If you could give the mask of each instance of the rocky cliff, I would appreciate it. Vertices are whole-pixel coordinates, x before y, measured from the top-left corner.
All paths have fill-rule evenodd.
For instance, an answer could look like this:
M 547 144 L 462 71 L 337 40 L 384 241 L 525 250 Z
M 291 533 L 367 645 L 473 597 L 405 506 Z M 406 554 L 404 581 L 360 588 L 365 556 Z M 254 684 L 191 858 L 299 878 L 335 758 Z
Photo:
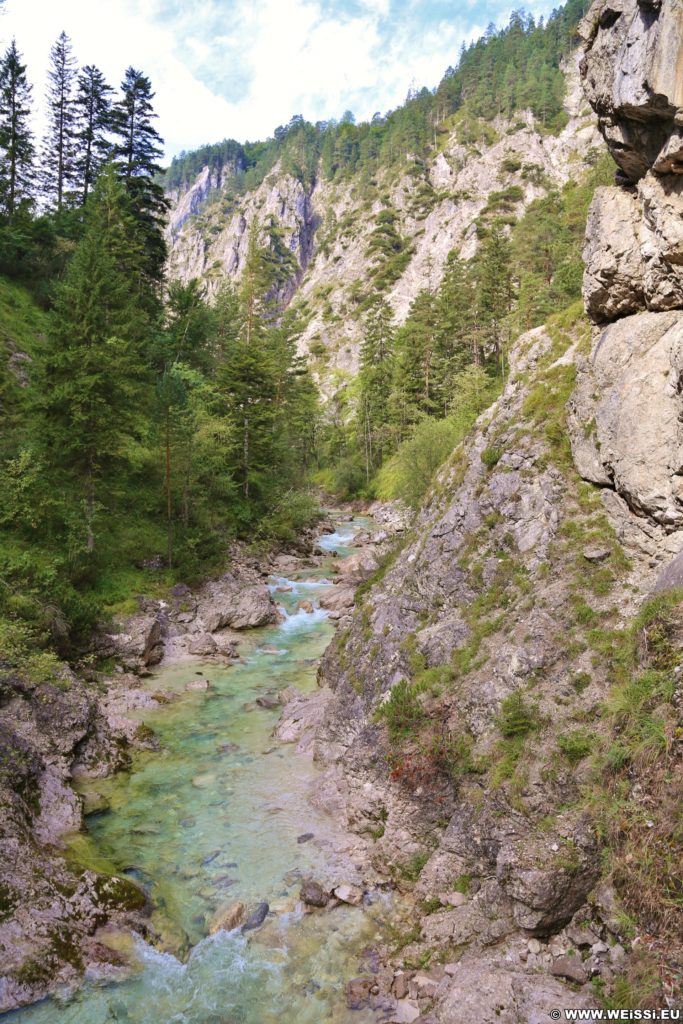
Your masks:
M 565 62 L 567 126 L 557 135 L 549 134 L 529 111 L 512 120 L 466 124 L 456 118 L 435 152 L 424 159 L 407 160 L 402 172 L 386 169 L 367 182 L 357 176 L 333 182 L 319 175 L 309 187 L 277 165 L 255 190 L 240 192 L 235 179 L 236 167 L 217 172 L 206 167 L 188 189 L 173 191 L 168 236 L 171 251 L 170 276 L 185 281 L 198 276 L 213 294 L 224 278 L 239 279 L 245 264 L 250 226 L 257 220 L 265 243 L 278 247 L 285 274 L 279 288 L 284 302 L 295 301 L 306 324 L 300 347 L 314 356 L 314 368 L 326 391 L 338 375 L 356 371 L 363 320 L 359 309 L 370 272 L 375 269 L 372 239 L 383 217 L 389 216 L 401 259 L 384 292 L 400 324 L 406 318 L 411 302 L 421 289 L 438 287 L 449 251 L 455 249 L 465 258 L 471 258 L 478 244 L 477 219 L 489 209 L 517 217 L 531 201 L 577 177 L 589 167 L 602 143 L 579 81 L 577 53 Z
M 128 741 L 99 703 L 97 687 L 85 683 L 65 666 L 56 666 L 40 654 L 26 661 L 5 647 L 0 673 L 0 960 L 4 971 L 0 983 L 0 1013 L 43 996 L 57 984 L 70 985 L 80 980 L 86 963 L 107 977 L 125 961 L 99 937 L 101 926 L 108 922 L 146 931 L 142 914 L 147 902 L 144 894 L 125 878 L 104 875 L 69 861 L 63 835 L 80 829 L 83 816 L 83 803 L 71 787 L 74 777 L 99 777 L 128 765 Z M 136 724 L 127 722 L 133 735 Z
M 683 642 L 680 605 L 681 495 L 681 207 L 678 152 L 683 18 L 679 3 L 597 0 L 583 26 L 582 75 L 601 130 L 620 168 L 619 184 L 597 192 L 586 236 L 585 302 L 590 322 L 560 316 L 517 340 L 506 391 L 444 468 L 408 539 L 366 585 L 323 667 L 322 681 L 335 691 L 317 741 L 317 756 L 327 771 L 321 797 L 369 841 L 373 865 L 413 895 L 412 909 L 390 949 L 385 984 L 410 1019 L 449 1023 L 547 1021 L 550 1007 L 593 1006 L 603 997 L 612 1006 L 680 1005 L 681 835 L 680 822 Z

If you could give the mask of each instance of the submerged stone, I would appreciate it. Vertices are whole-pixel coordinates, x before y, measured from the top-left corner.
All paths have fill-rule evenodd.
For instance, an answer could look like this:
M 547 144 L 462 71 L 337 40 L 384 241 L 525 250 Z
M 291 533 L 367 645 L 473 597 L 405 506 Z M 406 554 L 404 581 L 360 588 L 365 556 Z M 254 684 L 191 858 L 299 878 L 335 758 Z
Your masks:
M 244 932 L 258 928 L 262 925 L 270 909 L 267 901 L 262 901 L 256 908 L 247 919 L 245 923 L 242 926 L 242 931 Z

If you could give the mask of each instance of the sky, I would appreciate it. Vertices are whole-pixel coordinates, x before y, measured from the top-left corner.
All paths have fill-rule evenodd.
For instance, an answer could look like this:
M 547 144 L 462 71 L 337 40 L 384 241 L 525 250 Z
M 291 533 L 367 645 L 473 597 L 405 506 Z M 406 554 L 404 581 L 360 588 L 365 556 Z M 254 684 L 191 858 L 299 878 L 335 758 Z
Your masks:
M 339 118 L 350 109 L 360 121 L 385 112 L 403 102 L 410 87 L 436 87 L 448 65 L 456 65 L 461 44 L 480 37 L 490 21 L 502 26 L 517 5 L 506 0 L 57 0 L 6 0 L 0 19 L 0 45 L 4 48 L 13 36 L 25 60 L 34 90 L 36 135 L 43 133 L 42 108 L 50 47 L 63 29 L 70 36 L 79 64 L 96 64 L 114 86 L 119 84 L 129 64 L 149 75 L 156 93 L 157 128 L 165 140 L 166 157 L 226 138 L 253 141 L 271 136 L 274 128 L 299 113 L 311 121 Z M 557 4 L 534 0 L 523 5 L 534 15 L 546 14 Z

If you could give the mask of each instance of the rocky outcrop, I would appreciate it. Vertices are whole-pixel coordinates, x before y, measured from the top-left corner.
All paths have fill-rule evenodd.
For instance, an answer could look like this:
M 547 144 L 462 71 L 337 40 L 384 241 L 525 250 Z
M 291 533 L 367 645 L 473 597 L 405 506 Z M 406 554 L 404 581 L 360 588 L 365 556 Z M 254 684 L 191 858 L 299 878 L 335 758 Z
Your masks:
M 681 530 L 683 523 L 683 430 L 681 422 L 681 383 L 683 379 L 683 315 L 678 312 L 656 314 L 643 313 L 623 318 L 600 332 L 588 362 L 580 374 L 578 387 L 570 403 L 570 422 L 576 466 L 584 478 L 600 486 L 613 488 L 633 512 L 670 532 Z
M 112 657 L 118 659 L 126 670 L 144 669 L 161 661 L 164 654 L 164 641 L 168 627 L 168 619 L 159 603 L 143 601 L 141 611 L 121 624 L 119 632 L 107 634 L 98 640 L 98 654 L 103 657 Z
M 121 964 L 120 958 L 97 941 L 97 930 L 108 921 L 124 923 L 144 932 L 147 928 L 141 915 L 147 902 L 143 893 L 125 879 L 102 876 L 64 860 L 62 835 L 81 829 L 82 805 L 71 786 L 74 775 L 101 775 L 128 765 L 126 736 L 111 726 L 106 709 L 100 705 L 96 692 L 64 667 L 45 681 L 32 681 L 22 670 L 5 662 L 0 670 L 0 975 L 0 1013 L 41 997 L 56 984 L 71 984 L 79 979 L 88 964 L 105 971 Z
M 683 371 L 683 163 L 680 159 L 683 116 L 683 8 L 674 0 L 652 3 L 647 0 L 597 0 L 582 26 L 586 50 L 582 64 L 588 97 L 598 116 L 600 129 L 620 170 L 620 184 L 596 190 L 588 220 L 585 250 L 584 298 L 588 314 L 595 327 L 592 352 L 579 369 L 578 386 L 570 404 L 569 424 L 576 466 L 584 478 L 613 492 L 606 500 L 622 534 L 656 560 L 681 550 L 683 517 L 683 454 L 680 422 Z
M 683 11 L 677 0 L 596 0 L 581 27 L 585 48 L 581 66 L 585 95 L 598 115 L 599 127 L 616 161 L 629 181 L 637 181 L 651 169 L 661 172 L 682 171 L 683 126 Z

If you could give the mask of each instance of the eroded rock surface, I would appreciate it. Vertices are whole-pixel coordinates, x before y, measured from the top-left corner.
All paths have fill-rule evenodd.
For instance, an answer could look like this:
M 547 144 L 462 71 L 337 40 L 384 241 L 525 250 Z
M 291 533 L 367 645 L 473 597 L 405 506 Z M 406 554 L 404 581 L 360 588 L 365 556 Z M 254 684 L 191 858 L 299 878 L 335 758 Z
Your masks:
M 49 681 L 33 682 L 7 664 L 0 669 L 0 982 L 0 1013 L 37 999 L 59 983 L 76 983 L 88 963 L 118 964 L 118 960 L 96 941 L 96 930 L 106 921 L 126 923 L 143 932 L 146 926 L 140 915 L 147 903 L 143 893 L 124 878 L 110 878 L 69 866 L 61 851 L 62 835 L 80 829 L 83 805 L 70 786 L 75 774 L 96 776 L 127 766 L 127 737 L 113 727 L 95 692 L 66 668 Z

